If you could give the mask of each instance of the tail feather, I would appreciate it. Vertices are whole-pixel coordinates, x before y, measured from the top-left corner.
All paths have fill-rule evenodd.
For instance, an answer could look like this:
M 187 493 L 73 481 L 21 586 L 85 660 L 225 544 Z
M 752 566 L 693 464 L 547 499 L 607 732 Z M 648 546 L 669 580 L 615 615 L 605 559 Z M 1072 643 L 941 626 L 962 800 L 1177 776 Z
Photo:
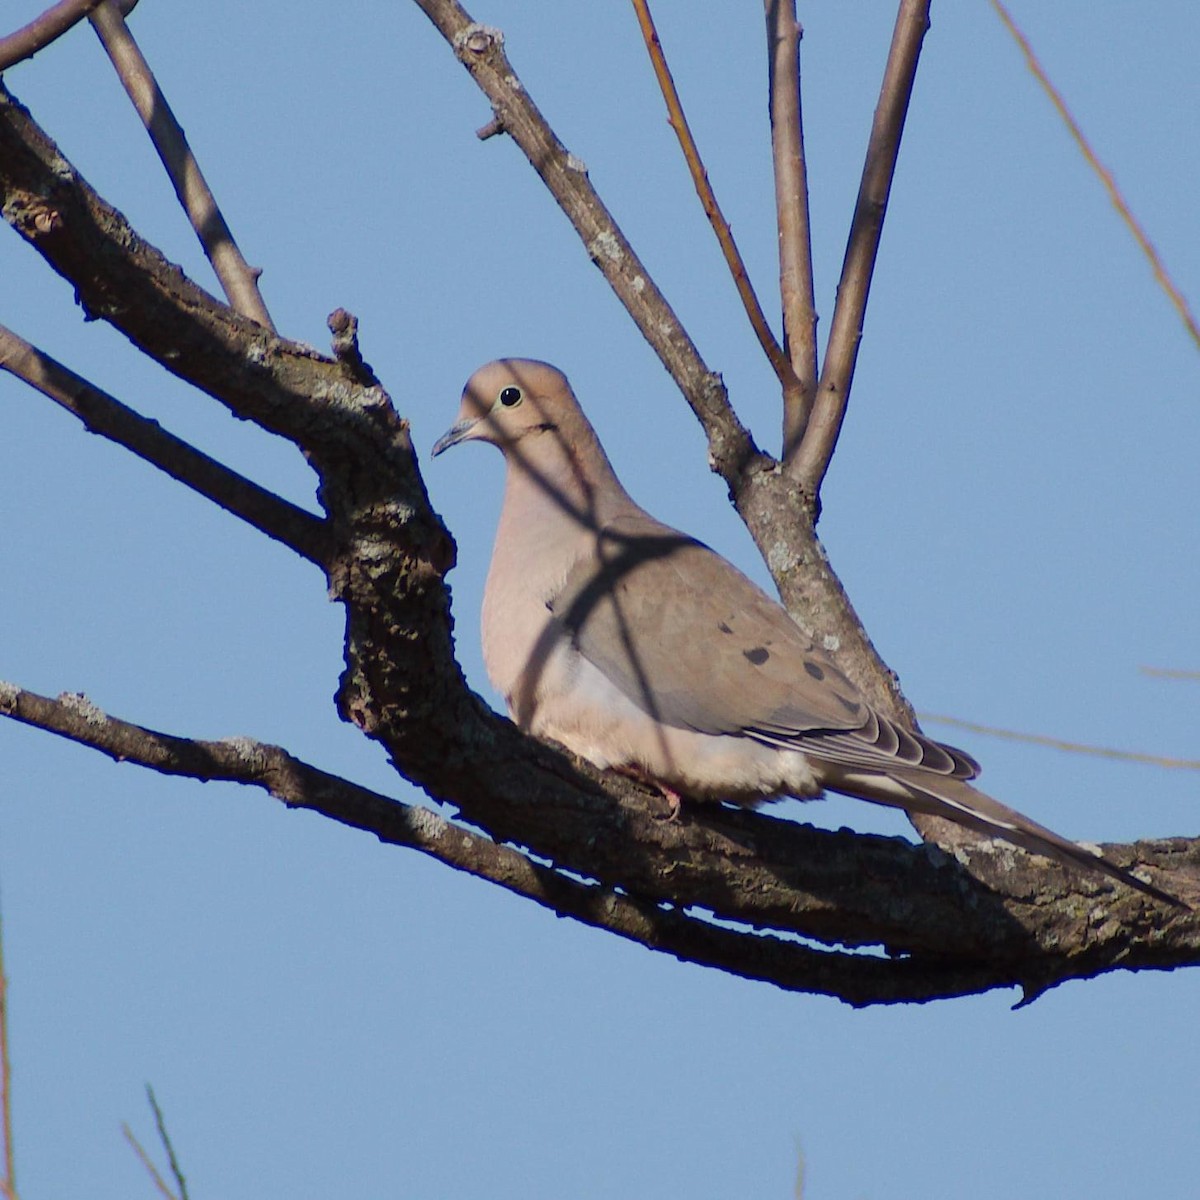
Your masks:
M 841 770 L 825 783 L 830 789 L 878 803 L 948 819 L 966 827 L 1009 842 L 1073 868 L 1102 873 L 1166 904 L 1192 911 L 1191 906 L 1178 897 L 1140 879 L 1103 856 L 1101 851 L 1073 842 L 1003 804 L 983 792 L 958 779 L 893 769 L 886 775 Z

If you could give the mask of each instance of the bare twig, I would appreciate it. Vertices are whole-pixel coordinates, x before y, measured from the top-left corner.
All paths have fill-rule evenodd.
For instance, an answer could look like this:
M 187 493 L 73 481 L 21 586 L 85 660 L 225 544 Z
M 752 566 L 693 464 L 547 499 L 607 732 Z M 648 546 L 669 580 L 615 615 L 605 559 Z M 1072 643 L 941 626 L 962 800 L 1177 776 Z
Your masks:
M 929 0 L 901 0 L 869 141 L 814 407 L 799 448 L 784 470 L 815 502 L 835 448 L 850 394 L 866 306 L 897 157 L 923 38 L 929 23 Z
M 188 1200 L 188 1194 L 185 1180 L 179 1165 L 177 1157 L 166 1127 L 165 1118 L 151 1086 L 147 1083 L 146 1088 L 148 1101 L 154 1113 L 157 1131 L 168 1158 L 172 1174 L 178 1186 L 178 1195 L 181 1200 Z
M 1088 164 L 1104 186 L 1111 202 L 1151 265 L 1155 278 L 1172 303 L 1194 342 L 1200 347 L 1200 327 L 1186 300 L 1169 275 L 1164 263 L 1125 200 L 1112 174 L 1099 160 L 1060 93 L 1049 79 L 1026 38 L 1001 0 L 991 0 L 992 6 L 1021 50 L 1028 68 L 1047 94 Z
M 1200 770 L 1200 760 L 1181 759 L 1074 742 L 1034 733 L 1021 732 L 995 727 L 945 715 L 920 713 L 921 720 L 941 724 L 1000 738 L 1039 745 L 1070 752 L 1117 760 L 1134 762 L 1175 769 Z
M 2 922 L 0 922 L 0 1134 L 3 1138 L 3 1177 L 0 1181 L 0 1194 L 7 1200 L 18 1200 L 15 1176 L 15 1152 L 13 1140 L 13 1120 L 11 1078 L 11 1064 L 8 1019 L 8 985 L 4 959 L 3 934 Z
M 802 387 L 796 392 L 784 394 L 782 458 L 786 461 L 798 446 L 814 402 L 817 379 L 817 319 L 815 307 L 811 239 L 801 103 L 799 54 L 802 29 L 796 17 L 795 0 L 765 0 L 769 74 L 769 102 L 779 243 L 780 288 L 785 350 Z
M 146 1150 L 142 1146 L 127 1123 L 123 1123 L 121 1128 L 126 1139 L 147 1172 L 159 1193 L 166 1200 L 182 1200 L 170 1188 L 162 1177 Z
M 496 122 L 516 142 L 571 222 L 589 254 L 684 395 L 706 432 L 713 467 L 735 488 L 748 464 L 761 457 L 749 434 L 733 413 L 721 378 L 709 368 L 587 177 L 586 166 L 566 149 L 553 132 L 504 53 L 502 32 L 473 22 L 457 0 L 416 0 L 491 102 L 495 119 L 481 130 L 490 134 Z
M 7 370 L 79 418 L 87 428 L 125 448 L 313 562 L 322 563 L 328 555 L 328 534 L 325 522 L 229 469 L 132 410 L 0 325 L 0 369 Z
M 55 40 L 89 14 L 103 0 L 61 0 L 23 27 L 0 39 L 0 73 L 32 56 Z
M 187 142 L 186 137 L 125 22 L 119 7 L 111 0 L 105 0 L 89 17 L 151 138 L 178 197 L 233 309 L 273 331 L 274 327 L 258 289 L 259 271 L 246 263 Z
M 646 0 L 632 0 L 647 50 L 668 111 L 668 122 L 676 134 L 700 201 L 717 239 L 756 337 L 776 373 L 783 391 L 785 410 L 794 410 L 801 402 L 801 383 L 790 361 L 771 330 L 755 293 L 729 225 L 720 208 L 686 118 Z

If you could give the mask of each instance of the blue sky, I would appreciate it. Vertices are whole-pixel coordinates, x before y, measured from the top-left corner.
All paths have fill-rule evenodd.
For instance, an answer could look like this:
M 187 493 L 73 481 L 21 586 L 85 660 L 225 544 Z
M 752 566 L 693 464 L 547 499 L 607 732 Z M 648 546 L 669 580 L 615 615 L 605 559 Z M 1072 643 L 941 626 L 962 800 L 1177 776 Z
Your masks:
M 18 1177 L 24 1196 L 152 1194 L 119 1123 L 153 1140 L 141 1086 L 155 1085 L 195 1197 L 789 1197 L 802 1154 L 810 1199 L 1195 1196 L 1200 975 L 1117 975 L 1060 988 L 1018 1013 L 1015 994 L 863 1012 L 674 962 L 244 789 L 165 779 L 0 721 L 0 864 L 14 1041 Z M 1139 665 L 1199 667 L 1196 455 L 1200 444 L 1197 352 L 987 4 L 935 5 L 892 197 L 849 417 L 825 491 L 824 542 L 870 632 L 918 708 L 1080 740 L 1194 758 L 1197 685 L 1146 678 Z M 513 145 L 474 139 L 488 106 L 416 6 L 144 3 L 131 23 L 196 149 L 284 334 L 325 347 L 325 315 L 340 304 L 359 314 L 363 347 L 425 451 L 453 419 L 462 383 L 478 364 L 504 353 L 548 358 L 568 372 L 627 486 L 655 515 L 700 535 L 765 583 L 767 576 L 706 463 L 696 422 Z M 183 735 L 254 735 L 393 795 L 410 791 L 333 709 L 342 625 L 317 572 L 0 375 L 4 677 L 43 692 L 83 691 L 109 712 Z M 578 156 L 763 445 L 776 446 L 777 395 L 694 198 L 627 6 L 477 0 L 472 15 L 506 30 L 510 58 L 562 138 Z M 1200 291 L 1193 199 L 1200 189 L 1200 144 L 1184 117 L 1200 110 L 1200 9 L 1176 0 L 1145 14 L 1123 3 L 1012 6 L 1187 294 Z M 696 135 L 767 311 L 774 312 L 775 241 L 758 6 L 660 2 L 654 12 Z M 312 477 L 291 448 L 225 415 L 74 308 L 71 291 L 10 233 L 0 237 L 0 320 L 143 412 L 298 503 L 313 505 Z M 6 77 L 91 183 L 195 278 L 214 287 L 143 132 L 88 28 Z M 890 4 L 864 3 L 803 10 L 806 137 L 824 331 L 893 15 Z M 1067 835 L 1098 840 L 1200 832 L 1196 777 L 932 730 L 980 757 L 988 790 Z M 459 655 L 473 684 L 496 704 L 481 667 L 476 619 L 502 481 L 500 456 L 476 446 L 424 465 L 432 498 L 460 543 L 452 584 Z M 904 835 L 902 818 L 840 800 L 795 810 L 802 818 Z

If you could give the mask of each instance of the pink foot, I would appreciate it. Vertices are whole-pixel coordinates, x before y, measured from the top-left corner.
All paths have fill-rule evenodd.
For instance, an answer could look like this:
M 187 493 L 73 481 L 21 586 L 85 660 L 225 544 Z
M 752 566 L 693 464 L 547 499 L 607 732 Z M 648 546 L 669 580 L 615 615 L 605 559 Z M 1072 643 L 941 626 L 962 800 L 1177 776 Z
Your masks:
M 612 768 L 619 773 L 659 792 L 667 803 L 667 815 L 661 819 L 667 822 L 673 822 L 679 819 L 682 807 L 682 799 L 681 794 L 658 780 L 651 777 L 635 766 L 629 765 Z

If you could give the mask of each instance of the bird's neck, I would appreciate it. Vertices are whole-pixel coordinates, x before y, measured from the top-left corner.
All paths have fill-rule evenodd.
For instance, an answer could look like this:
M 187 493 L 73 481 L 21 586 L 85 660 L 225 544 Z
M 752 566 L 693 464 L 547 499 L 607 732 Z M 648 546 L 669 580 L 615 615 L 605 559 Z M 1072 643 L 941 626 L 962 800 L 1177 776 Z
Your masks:
M 600 528 L 634 504 L 618 480 L 604 451 L 590 426 L 577 429 L 546 428 L 527 436 L 507 451 L 505 510 L 526 512 L 536 508 L 550 524 L 567 523 L 579 530 Z

